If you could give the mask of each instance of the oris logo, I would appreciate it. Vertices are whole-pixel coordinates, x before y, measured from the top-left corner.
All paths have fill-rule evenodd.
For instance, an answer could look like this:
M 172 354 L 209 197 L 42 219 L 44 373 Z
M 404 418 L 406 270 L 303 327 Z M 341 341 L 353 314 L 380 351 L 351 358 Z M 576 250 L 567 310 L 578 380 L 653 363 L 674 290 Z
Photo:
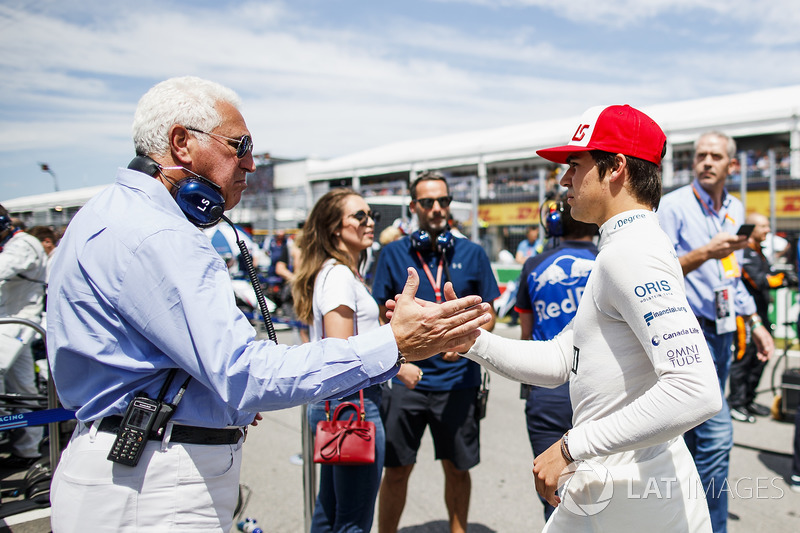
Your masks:
M 634 292 L 636 296 L 642 298 L 649 295 L 672 291 L 668 280 L 661 280 L 654 282 L 649 282 L 645 284 L 634 287 Z

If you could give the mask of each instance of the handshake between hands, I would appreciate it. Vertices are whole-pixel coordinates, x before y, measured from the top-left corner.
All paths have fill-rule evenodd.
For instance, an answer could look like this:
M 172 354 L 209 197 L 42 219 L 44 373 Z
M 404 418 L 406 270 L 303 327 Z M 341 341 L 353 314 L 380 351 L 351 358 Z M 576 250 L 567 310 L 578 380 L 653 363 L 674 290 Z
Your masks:
M 386 302 L 387 314 L 400 353 L 409 361 L 418 361 L 442 352 L 465 351 L 470 348 L 480 333 L 478 328 L 492 320 L 490 303 L 482 302 L 479 296 L 457 297 L 451 283 L 447 282 L 444 287 L 445 302 L 441 304 L 417 299 L 416 294 L 419 284 L 419 277 L 415 269 L 408 267 L 408 278 L 401 294 Z

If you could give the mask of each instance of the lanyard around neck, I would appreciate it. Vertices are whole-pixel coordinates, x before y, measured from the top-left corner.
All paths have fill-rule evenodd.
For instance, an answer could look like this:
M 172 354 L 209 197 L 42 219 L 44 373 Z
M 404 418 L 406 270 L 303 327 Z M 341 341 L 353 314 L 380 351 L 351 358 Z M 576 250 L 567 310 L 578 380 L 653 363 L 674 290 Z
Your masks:
M 442 292 L 441 288 L 443 267 L 443 260 L 440 258 L 438 262 L 437 275 L 436 280 L 434 280 L 432 273 L 426 262 L 424 261 L 422 256 L 418 250 L 416 253 L 418 258 L 427 277 L 433 288 L 437 304 L 442 302 Z

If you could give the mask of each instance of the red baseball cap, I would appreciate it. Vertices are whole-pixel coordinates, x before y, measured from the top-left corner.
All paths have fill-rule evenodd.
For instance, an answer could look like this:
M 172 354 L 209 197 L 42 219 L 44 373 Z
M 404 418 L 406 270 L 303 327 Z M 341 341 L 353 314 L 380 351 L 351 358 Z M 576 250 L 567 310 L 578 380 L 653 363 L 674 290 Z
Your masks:
M 566 159 L 571 153 L 594 150 L 600 150 L 613 153 L 618 153 L 652 162 L 659 165 L 666 149 L 666 136 L 656 122 L 644 113 L 628 105 L 613 105 L 592 107 L 584 113 L 574 134 L 567 145 L 537 150 L 537 154 L 545 159 L 562 164 L 566 164 Z

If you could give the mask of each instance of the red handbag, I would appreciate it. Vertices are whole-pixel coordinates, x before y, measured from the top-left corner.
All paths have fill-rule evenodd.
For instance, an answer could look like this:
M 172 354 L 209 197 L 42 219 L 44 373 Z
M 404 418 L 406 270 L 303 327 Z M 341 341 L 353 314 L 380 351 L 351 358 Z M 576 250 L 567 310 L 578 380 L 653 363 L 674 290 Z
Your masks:
M 314 451 L 314 463 L 341 465 L 359 465 L 375 463 L 375 435 L 376 429 L 374 423 L 365 420 L 364 400 L 363 389 L 359 393 L 360 399 L 360 407 L 351 402 L 344 402 L 338 405 L 334 411 L 332 420 L 330 416 L 330 402 L 326 401 L 326 420 L 319 421 L 316 428 Z M 341 410 L 348 407 L 352 408 L 359 414 L 355 420 L 355 413 L 351 413 L 350 418 L 345 420 L 338 419 Z

